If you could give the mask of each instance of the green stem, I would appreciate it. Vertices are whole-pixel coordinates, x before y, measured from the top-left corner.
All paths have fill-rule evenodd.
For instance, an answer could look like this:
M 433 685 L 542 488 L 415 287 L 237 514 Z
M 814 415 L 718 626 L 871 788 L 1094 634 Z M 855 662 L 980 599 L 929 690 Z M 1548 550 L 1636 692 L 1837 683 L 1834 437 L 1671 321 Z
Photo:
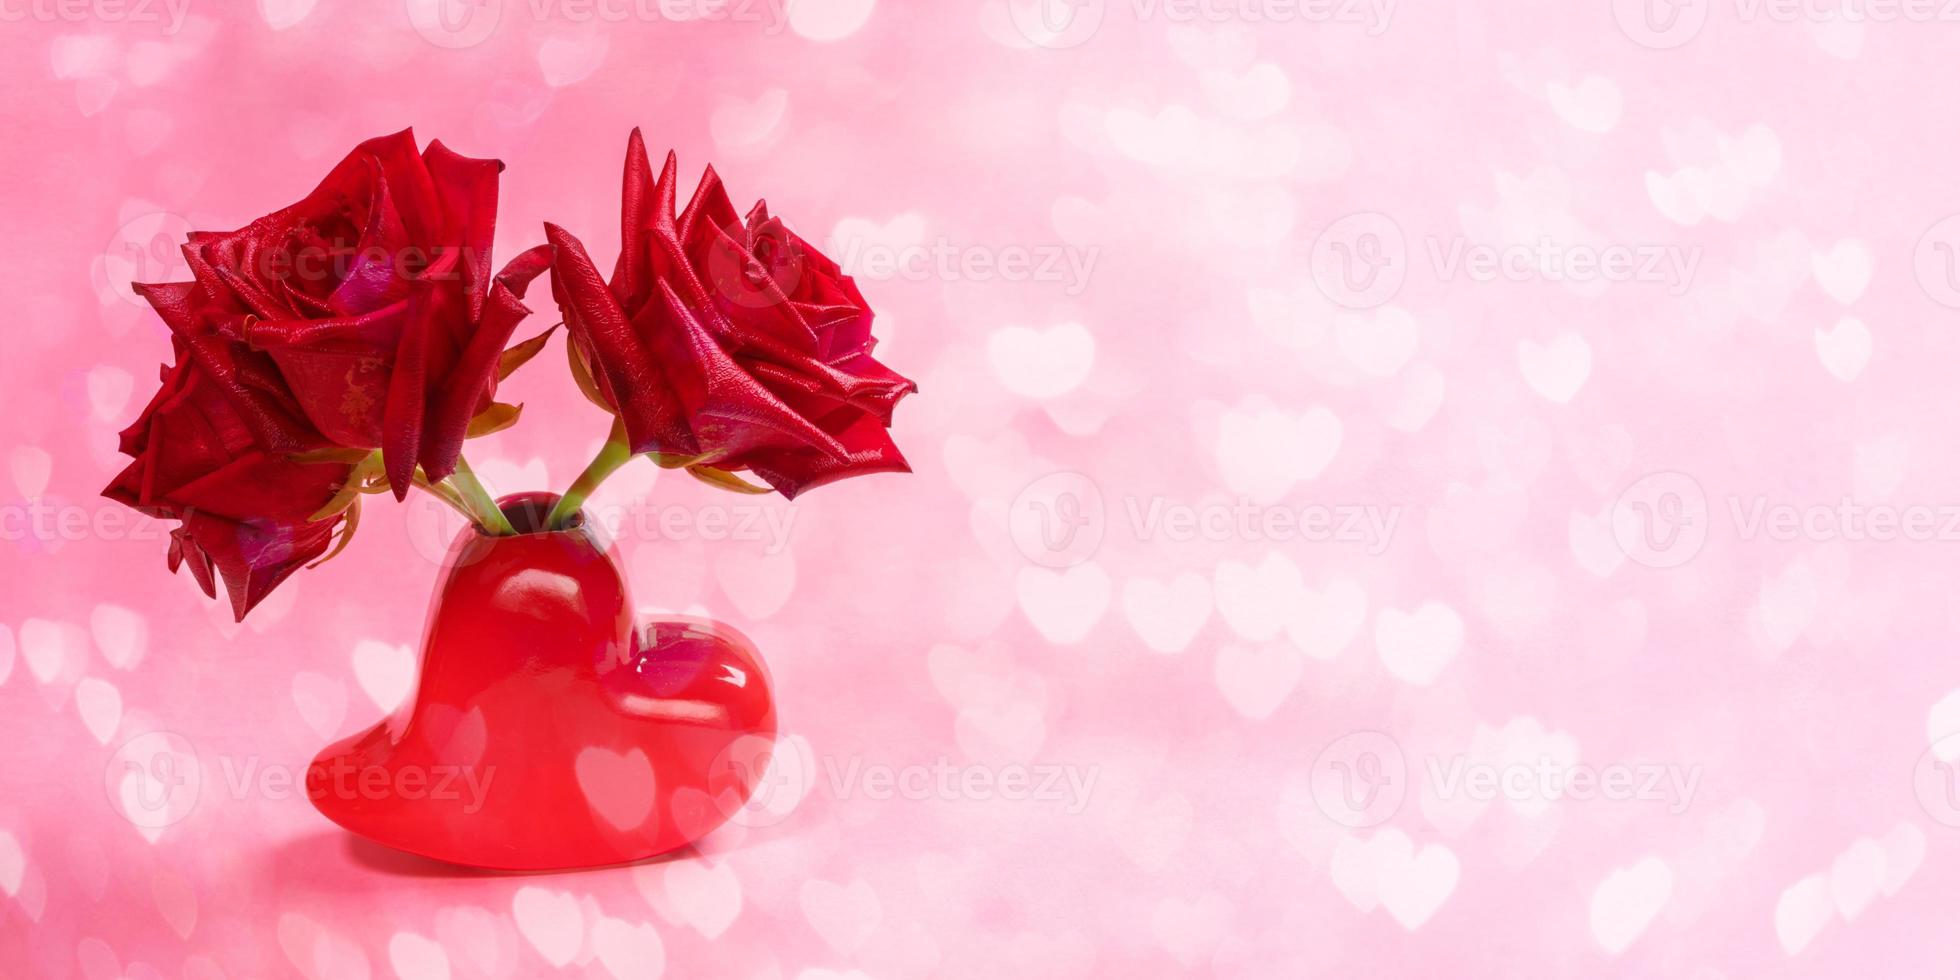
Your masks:
M 414 472 L 413 485 L 436 497 L 473 523 L 478 523 L 478 516 L 454 489 L 446 483 L 433 483 L 428 481 L 422 469 L 418 466 Z
M 593 459 L 554 506 L 546 520 L 546 527 L 555 530 L 560 529 L 578 513 L 583 503 L 598 486 L 633 457 L 622 420 L 616 417 L 606 442 Z
M 477 478 L 463 457 L 459 456 L 453 473 L 445 480 L 471 510 L 475 511 L 477 523 L 492 535 L 512 535 L 516 532 L 495 501 Z

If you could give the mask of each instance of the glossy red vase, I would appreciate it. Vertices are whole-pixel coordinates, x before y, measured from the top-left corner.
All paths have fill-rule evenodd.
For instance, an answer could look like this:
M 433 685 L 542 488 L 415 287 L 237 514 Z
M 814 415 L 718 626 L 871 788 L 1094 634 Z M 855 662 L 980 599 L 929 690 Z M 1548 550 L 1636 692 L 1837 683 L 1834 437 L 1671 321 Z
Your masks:
M 730 627 L 700 618 L 639 623 L 616 554 L 581 519 L 566 531 L 537 532 L 556 497 L 541 493 L 510 496 L 500 502 L 520 534 L 494 537 L 468 527 L 451 546 L 428 617 L 415 696 L 387 719 L 322 751 L 307 772 L 308 795 L 324 815 L 361 837 L 426 857 L 483 868 L 535 870 L 593 867 L 645 859 L 689 844 L 734 815 L 754 791 L 775 740 L 776 722 L 768 672 L 751 642 Z

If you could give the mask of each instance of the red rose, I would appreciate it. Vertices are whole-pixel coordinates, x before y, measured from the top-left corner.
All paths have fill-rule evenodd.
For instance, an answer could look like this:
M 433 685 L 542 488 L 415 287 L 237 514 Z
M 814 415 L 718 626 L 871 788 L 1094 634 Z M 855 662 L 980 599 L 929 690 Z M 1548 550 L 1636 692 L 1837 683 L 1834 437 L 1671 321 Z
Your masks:
M 656 183 L 639 131 L 630 137 L 624 180 L 621 253 L 609 283 L 603 279 L 579 241 L 556 225 L 546 225 L 548 241 L 557 251 L 551 280 L 588 393 L 619 416 L 632 453 L 650 453 L 721 483 L 728 471 L 747 469 L 787 497 L 846 476 L 910 469 L 887 433 L 895 403 L 917 386 L 873 359 L 872 313 L 850 278 L 832 261 L 769 215 L 761 201 L 741 220 L 711 167 L 683 212 L 675 213 L 676 162 L 671 152 Z
M 502 352 L 516 324 L 529 312 L 520 301 L 527 283 L 549 265 L 550 249 L 541 246 L 517 257 L 493 280 L 489 267 L 501 162 L 460 157 L 436 141 L 419 153 L 410 130 L 359 144 L 305 199 L 230 233 L 193 233 L 184 252 L 207 299 L 239 311 L 217 327 L 225 336 L 268 352 L 304 415 L 323 436 L 342 447 L 381 449 L 394 495 L 405 497 L 418 463 L 432 482 L 453 472 L 470 420 L 492 405 Z
M 182 522 L 173 532 L 168 558 L 171 571 L 187 563 L 207 595 L 216 595 L 213 569 L 224 581 L 235 616 L 240 619 L 288 575 L 325 554 L 339 525 L 353 519 L 351 511 L 313 519 L 350 480 L 354 467 L 345 463 L 299 463 L 290 457 L 333 445 L 308 421 L 269 358 L 219 334 L 214 323 L 226 310 L 194 282 L 136 286 L 172 328 L 176 362 L 162 370 L 162 387 L 137 420 L 121 434 L 121 451 L 136 458 L 103 493 L 151 516 Z

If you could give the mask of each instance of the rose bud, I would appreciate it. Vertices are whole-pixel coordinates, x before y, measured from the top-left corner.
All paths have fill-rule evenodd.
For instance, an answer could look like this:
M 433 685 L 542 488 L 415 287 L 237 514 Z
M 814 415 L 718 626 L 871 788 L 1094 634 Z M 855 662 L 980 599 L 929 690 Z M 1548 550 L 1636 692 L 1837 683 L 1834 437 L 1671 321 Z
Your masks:
M 887 433 L 895 403 L 917 387 L 873 358 L 872 313 L 853 282 L 837 265 L 770 215 L 762 202 L 740 219 L 712 168 L 708 169 L 684 211 L 676 211 L 676 161 L 671 152 L 656 182 L 638 129 L 630 137 L 624 179 L 621 251 L 610 281 L 604 280 L 579 240 L 558 226 L 546 225 L 548 241 L 556 250 L 551 284 L 568 329 L 575 373 L 589 397 L 617 415 L 631 453 L 651 453 L 664 466 L 680 466 L 719 485 L 757 490 L 729 474 L 745 469 L 788 497 L 843 477 L 910 468 Z

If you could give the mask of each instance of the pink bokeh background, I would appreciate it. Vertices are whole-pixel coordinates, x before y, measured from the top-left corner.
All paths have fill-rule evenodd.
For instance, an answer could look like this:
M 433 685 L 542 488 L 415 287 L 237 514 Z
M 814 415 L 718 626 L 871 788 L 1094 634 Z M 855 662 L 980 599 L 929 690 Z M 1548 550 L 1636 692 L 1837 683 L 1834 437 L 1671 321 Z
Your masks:
M 1960 900 L 1957 638 L 1960 466 L 1947 459 L 1960 393 L 1958 89 L 1942 83 L 1960 27 L 1938 4 L 1784 5 L 1721 0 L 1378 6 L 1253 0 L 788 0 L 183 1 L 0 2 L 0 200 L 10 325 L 0 366 L 0 975 L 103 978 L 1268 976 L 1943 976 L 1951 971 L 1950 911 Z M 163 534 L 95 496 L 121 464 L 113 436 L 146 401 L 168 341 L 126 283 L 183 276 L 173 248 L 188 228 L 231 228 L 298 198 L 356 141 L 409 126 L 466 154 L 504 159 L 498 262 L 564 224 L 611 262 L 624 135 L 637 124 L 691 176 L 712 161 L 741 205 L 757 197 L 853 271 L 880 314 L 881 358 L 921 383 L 893 430 L 917 472 L 839 483 L 796 501 L 732 496 L 638 465 L 600 493 L 643 607 L 711 614 L 750 633 L 772 664 L 789 741 L 759 808 L 675 859 L 588 873 L 508 877 L 461 872 L 351 841 L 279 779 L 406 696 L 427 598 L 454 520 L 425 498 L 372 505 L 349 552 L 285 585 L 242 625 L 165 568 Z M 557 345 L 503 388 L 525 418 L 466 451 L 493 490 L 563 488 L 603 438 L 606 420 L 576 395 Z M 140 792 L 166 743 L 201 780 L 160 819 Z

